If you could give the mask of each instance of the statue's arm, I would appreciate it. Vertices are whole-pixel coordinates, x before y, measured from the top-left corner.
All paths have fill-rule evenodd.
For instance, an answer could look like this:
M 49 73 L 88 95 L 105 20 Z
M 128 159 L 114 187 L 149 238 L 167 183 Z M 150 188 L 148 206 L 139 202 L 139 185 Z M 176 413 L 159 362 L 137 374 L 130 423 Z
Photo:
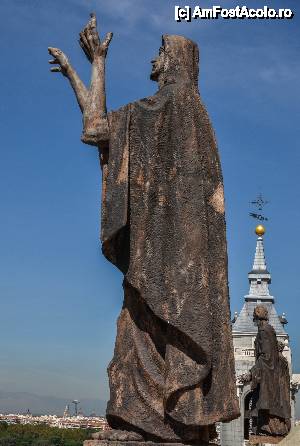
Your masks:
M 252 378 L 252 376 L 251 372 L 249 372 L 238 376 L 238 382 L 241 384 L 245 384 L 251 382 Z
M 87 144 L 97 146 L 100 148 L 108 146 L 109 136 L 109 131 L 107 117 L 105 85 L 105 62 L 108 48 L 113 35 L 109 32 L 101 43 L 97 30 L 96 16 L 93 13 L 89 22 L 80 34 L 80 38 L 79 42 L 87 58 L 92 64 L 92 70 L 90 86 L 87 90 L 76 72 L 71 66 L 66 56 L 59 50 L 55 48 L 49 48 L 49 52 L 54 58 L 50 63 L 60 65 L 50 70 L 60 72 L 69 79 L 71 85 L 75 93 L 78 103 L 83 114 L 83 126 L 82 141 Z

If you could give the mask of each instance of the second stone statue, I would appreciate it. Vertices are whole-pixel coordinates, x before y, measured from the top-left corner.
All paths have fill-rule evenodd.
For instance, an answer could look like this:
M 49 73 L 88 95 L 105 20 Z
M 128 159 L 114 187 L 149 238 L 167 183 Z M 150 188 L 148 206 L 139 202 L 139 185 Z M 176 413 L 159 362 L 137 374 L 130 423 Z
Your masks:
M 105 89 L 105 61 L 112 34 L 100 41 L 96 26 L 96 17 L 92 15 L 90 21 L 80 34 L 80 44 L 92 66 L 92 76 L 89 89 L 85 87 L 61 50 L 49 47 L 55 68 L 68 78 L 75 92 L 83 117 L 82 141 L 98 148 L 103 172 L 102 195 L 102 223 L 101 236 L 103 255 L 124 274 L 124 302 L 119 319 L 114 356 L 109 366 L 110 398 L 107 408 L 107 419 L 112 430 L 96 435 L 99 443 L 140 441 L 206 444 L 215 437 L 215 423 L 229 421 L 239 416 L 235 377 L 228 292 L 227 255 L 222 172 L 214 132 L 198 91 L 198 69 L 199 57 L 197 44 L 183 36 L 163 35 L 158 57 L 152 61 L 151 79 L 158 82 L 158 90 L 155 95 L 127 105 L 116 111 L 106 112 Z

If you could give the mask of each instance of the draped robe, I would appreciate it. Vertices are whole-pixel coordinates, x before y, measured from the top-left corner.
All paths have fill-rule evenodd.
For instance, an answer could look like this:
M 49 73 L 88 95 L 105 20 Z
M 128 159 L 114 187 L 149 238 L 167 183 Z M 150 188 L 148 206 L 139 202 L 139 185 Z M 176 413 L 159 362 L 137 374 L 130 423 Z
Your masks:
M 253 417 L 255 417 L 256 433 L 260 434 L 278 436 L 286 435 L 290 428 L 290 420 L 291 414 L 289 388 L 289 374 L 288 365 L 284 357 L 280 358 L 275 330 L 269 323 L 258 326 L 258 333 L 255 342 L 255 350 L 256 362 L 251 370 L 252 380 L 252 387 L 254 390 L 254 403 L 251 412 Z
M 165 83 L 154 96 L 130 104 L 108 114 L 110 134 L 108 159 L 103 167 L 102 218 L 102 249 L 105 256 L 123 272 L 125 296 L 123 308 L 119 320 L 114 357 L 108 369 L 111 394 L 107 409 L 107 417 L 111 427 L 130 429 L 140 432 L 148 438 L 168 440 L 198 440 L 202 427 L 221 421 L 228 421 L 238 417 L 239 413 L 236 391 L 228 293 L 227 258 L 222 174 L 214 133 L 198 91 L 198 50 L 196 44 L 180 36 L 164 36 L 163 41 L 167 58 L 165 73 Z

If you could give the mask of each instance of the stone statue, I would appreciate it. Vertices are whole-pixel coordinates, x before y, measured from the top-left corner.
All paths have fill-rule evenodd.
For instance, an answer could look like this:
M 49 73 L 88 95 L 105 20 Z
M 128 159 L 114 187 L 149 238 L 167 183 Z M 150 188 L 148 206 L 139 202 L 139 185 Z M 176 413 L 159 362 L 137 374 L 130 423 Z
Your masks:
M 101 238 L 103 255 L 124 274 L 124 304 L 119 318 L 114 356 L 108 368 L 110 384 L 110 400 L 107 407 L 107 421 L 113 429 L 97 438 L 122 441 L 191 442 L 204 445 L 214 434 L 215 422 L 232 420 L 239 416 L 235 379 L 228 291 L 227 258 L 222 174 L 214 133 L 207 113 L 198 93 L 198 47 L 193 41 L 180 36 L 164 35 L 158 57 L 152 61 L 151 79 L 158 82 L 159 88 L 155 95 L 127 105 L 116 111 L 106 112 L 104 77 L 106 55 L 112 36 L 110 32 L 101 43 L 96 27 L 96 17 L 92 15 L 90 21 L 80 34 L 80 44 L 92 66 L 92 76 L 89 90 L 85 87 L 63 53 L 58 49 L 49 47 L 49 52 L 54 58 L 50 63 L 59 65 L 51 70 L 58 71 L 69 79 L 83 115 L 82 142 L 98 147 L 103 172 L 102 197 L 102 223 Z
M 254 308 L 253 319 L 258 327 L 258 331 L 255 342 L 255 354 L 256 362 L 248 374 L 242 375 L 241 382 L 251 382 L 251 386 L 253 393 L 251 410 L 252 428 L 254 435 L 268 437 L 267 443 L 272 443 L 272 437 L 281 437 L 287 435 L 290 429 L 291 408 L 290 407 L 290 384 L 289 369 L 287 361 L 282 354 L 282 345 L 278 345 L 275 331 L 272 326 L 268 323 L 268 312 L 266 307 L 261 304 Z

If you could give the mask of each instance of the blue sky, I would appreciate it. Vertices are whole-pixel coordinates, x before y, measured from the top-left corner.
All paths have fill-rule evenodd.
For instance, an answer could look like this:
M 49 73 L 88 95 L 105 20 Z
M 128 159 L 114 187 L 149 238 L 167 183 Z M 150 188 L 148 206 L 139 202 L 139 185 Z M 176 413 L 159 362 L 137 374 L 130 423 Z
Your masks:
M 200 48 L 200 92 L 210 114 L 216 133 L 222 161 L 225 185 L 232 312 L 240 309 L 248 289 L 247 274 L 251 267 L 255 248 L 254 221 L 248 217 L 249 203 L 261 190 L 270 203 L 265 211 L 269 217 L 265 239 L 267 262 L 273 278 L 271 290 L 276 299 L 278 312 L 286 311 L 289 322 L 288 328 L 293 348 L 295 371 L 300 372 L 300 342 L 299 319 L 300 310 L 299 251 L 300 190 L 299 185 L 300 159 L 299 150 L 300 128 L 300 6 L 296 0 L 271 1 L 244 0 L 249 6 L 267 4 L 272 7 L 292 7 L 296 14 L 292 21 L 224 21 L 174 23 L 174 1 L 142 0 L 63 0 L 0 0 L 1 56 L 0 84 L 1 88 L 0 113 L 1 150 L 0 155 L 0 245 L 1 249 L 0 266 L 0 389 L 74 398 L 108 398 L 106 367 L 112 356 L 116 321 L 122 302 L 121 275 L 101 255 L 99 242 L 100 174 L 97 152 L 80 142 L 81 116 L 71 90 L 62 76 L 49 72 L 47 46 L 56 46 L 65 51 L 84 80 L 88 83 L 90 67 L 78 44 L 78 33 L 85 24 L 91 11 L 96 11 L 101 30 L 114 32 L 107 64 L 107 96 L 109 109 L 115 109 L 122 105 L 153 93 L 157 85 L 149 80 L 150 60 L 158 51 L 161 33 L 183 34 L 196 41 Z M 232 1 L 219 1 L 222 6 L 237 5 Z M 203 0 L 202 6 L 214 3 Z

